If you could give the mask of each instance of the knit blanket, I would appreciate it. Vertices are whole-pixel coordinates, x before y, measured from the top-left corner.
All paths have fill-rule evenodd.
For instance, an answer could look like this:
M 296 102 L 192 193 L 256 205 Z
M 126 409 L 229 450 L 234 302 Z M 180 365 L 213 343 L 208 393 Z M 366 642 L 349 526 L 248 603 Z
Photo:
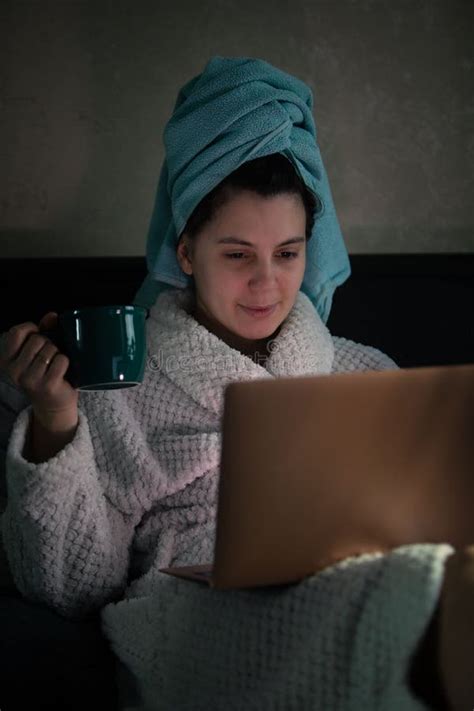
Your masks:
M 424 545 L 401 546 L 388 554 L 371 554 L 347 559 L 295 585 L 238 591 L 217 591 L 200 583 L 164 576 L 156 578 L 152 594 L 106 606 L 102 613 L 103 629 L 116 654 L 133 674 L 138 691 L 133 708 L 148 711 L 359 711 L 418 711 L 429 708 L 411 693 L 406 681 L 410 658 L 435 608 L 441 584 L 445 559 L 452 551 L 450 545 Z

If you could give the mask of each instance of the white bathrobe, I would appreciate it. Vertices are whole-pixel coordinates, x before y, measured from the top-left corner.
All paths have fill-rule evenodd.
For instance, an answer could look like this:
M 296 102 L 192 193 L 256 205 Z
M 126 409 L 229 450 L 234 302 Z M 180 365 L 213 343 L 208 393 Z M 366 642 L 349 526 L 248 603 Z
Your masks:
M 443 576 L 444 560 L 453 551 L 449 545 L 409 545 L 387 554 L 373 554 L 348 559 L 295 586 L 254 591 L 214 591 L 198 583 L 170 578 L 159 571 L 160 566 L 211 562 L 213 551 L 224 389 L 231 381 L 397 367 L 389 358 L 376 349 L 330 335 L 308 298 L 302 292 L 275 340 L 265 367 L 225 344 L 189 315 L 192 292 L 174 289 L 161 294 L 147 321 L 148 362 L 143 383 L 132 389 L 79 393 L 79 424 L 73 440 L 52 459 L 36 465 L 28 461 L 27 434 L 31 411 L 28 407 L 17 417 L 7 452 L 8 503 L 2 522 L 5 547 L 16 584 L 25 597 L 51 605 L 65 616 L 78 618 L 101 607 L 103 630 L 119 660 L 133 673 L 141 699 L 140 708 L 166 710 L 333 709 L 390 709 L 407 711 L 426 708 L 409 693 L 405 680 L 408 661 L 435 608 Z

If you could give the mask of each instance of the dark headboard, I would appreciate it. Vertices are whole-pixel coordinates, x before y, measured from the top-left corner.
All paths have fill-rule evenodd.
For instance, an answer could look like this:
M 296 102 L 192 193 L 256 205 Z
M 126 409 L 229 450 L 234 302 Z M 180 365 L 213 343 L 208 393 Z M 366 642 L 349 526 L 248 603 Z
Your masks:
M 399 254 L 393 255 L 351 255 L 352 274 L 347 282 L 336 290 L 328 326 L 332 333 L 380 348 L 403 367 L 474 362 L 474 332 L 472 317 L 474 302 L 474 254 Z M 145 259 L 141 257 L 104 257 L 100 258 L 63 258 L 5 259 L 0 261 L 0 292 L 2 307 L 0 315 L 0 333 L 16 323 L 28 320 L 38 321 L 48 310 L 59 311 L 76 306 L 131 302 L 146 273 Z

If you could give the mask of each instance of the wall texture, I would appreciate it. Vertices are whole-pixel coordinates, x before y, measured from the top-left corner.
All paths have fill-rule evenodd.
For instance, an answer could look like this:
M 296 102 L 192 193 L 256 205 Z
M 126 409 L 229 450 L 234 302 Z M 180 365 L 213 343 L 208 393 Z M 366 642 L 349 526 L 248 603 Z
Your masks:
M 346 243 L 351 253 L 436 252 L 474 252 L 474 94 L 474 3 L 470 0 L 267 0 L 178 0 L 166 2 L 3 0 L 0 11 L 0 257 L 142 255 L 163 153 L 162 132 L 181 86 L 201 71 L 211 55 L 260 57 L 306 81 L 313 88 L 319 140 Z

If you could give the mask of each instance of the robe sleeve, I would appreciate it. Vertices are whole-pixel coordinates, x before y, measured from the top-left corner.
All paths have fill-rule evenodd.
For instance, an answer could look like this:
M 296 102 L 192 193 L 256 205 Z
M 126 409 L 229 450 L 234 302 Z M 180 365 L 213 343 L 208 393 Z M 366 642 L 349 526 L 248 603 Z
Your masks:
M 13 427 L 6 455 L 7 504 L 2 520 L 3 542 L 15 584 L 25 598 L 50 606 L 65 617 L 79 618 L 87 616 L 108 602 L 120 598 L 126 586 L 131 547 L 135 528 L 143 514 L 144 500 L 130 497 L 128 510 L 114 502 L 103 482 L 112 481 L 120 474 L 118 462 L 128 465 L 125 453 L 127 442 L 119 431 L 115 432 L 115 442 L 123 441 L 123 454 L 116 445 L 115 457 L 98 458 L 95 449 L 100 443 L 92 438 L 87 413 L 79 407 L 79 421 L 73 440 L 46 462 L 36 463 L 28 462 L 27 445 L 32 412 L 29 406 L 19 414 Z M 114 448 L 113 424 L 108 427 L 109 446 Z M 102 428 L 106 427 L 108 413 L 104 410 L 101 414 Z M 131 424 L 124 417 L 123 429 Z

